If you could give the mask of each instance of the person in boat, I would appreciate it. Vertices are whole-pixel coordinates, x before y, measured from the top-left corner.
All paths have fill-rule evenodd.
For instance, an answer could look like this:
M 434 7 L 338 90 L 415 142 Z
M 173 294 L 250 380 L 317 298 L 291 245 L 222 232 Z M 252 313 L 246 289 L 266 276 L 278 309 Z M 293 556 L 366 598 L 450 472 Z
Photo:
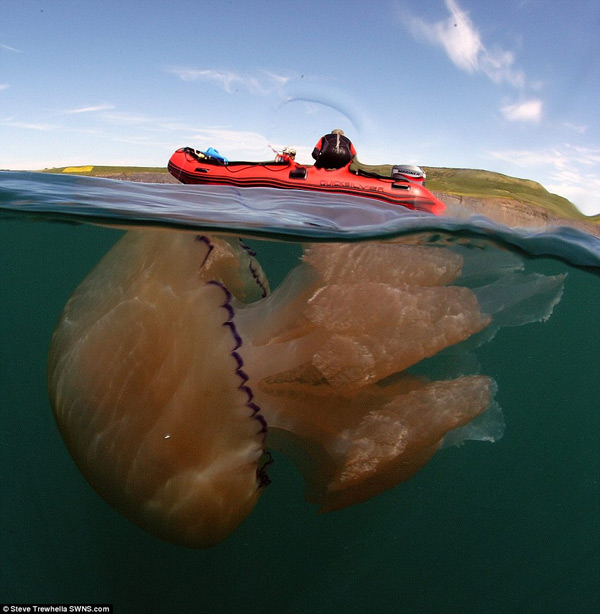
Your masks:
M 338 169 L 350 163 L 356 154 L 356 151 L 351 141 L 345 136 L 343 131 L 339 129 L 333 129 L 330 134 L 323 135 L 313 150 L 312 156 L 315 160 L 315 168 Z
M 280 152 L 276 152 L 275 162 L 282 163 L 280 162 L 285 162 L 289 164 L 295 161 L 296 154 L 296 150 L 291 147 L 287 146 Z

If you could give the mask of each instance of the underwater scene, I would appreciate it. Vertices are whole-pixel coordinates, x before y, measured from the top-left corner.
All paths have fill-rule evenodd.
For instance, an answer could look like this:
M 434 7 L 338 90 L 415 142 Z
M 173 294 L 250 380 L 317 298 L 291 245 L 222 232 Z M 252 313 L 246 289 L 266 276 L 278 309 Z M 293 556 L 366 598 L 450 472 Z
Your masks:
M 0 172 L 1 367 L 2 571 L 0 595 L 5 602 L 113 603 L 116 612 L 469 612 L 592 612 L 600 605 L 599 577 L 600 237 L 593 225 L 501 218 L 471 202 L 446 199 L 447 212 L 439 216 L 346 195 L 225 186 L 167 185 L 27 172 Z

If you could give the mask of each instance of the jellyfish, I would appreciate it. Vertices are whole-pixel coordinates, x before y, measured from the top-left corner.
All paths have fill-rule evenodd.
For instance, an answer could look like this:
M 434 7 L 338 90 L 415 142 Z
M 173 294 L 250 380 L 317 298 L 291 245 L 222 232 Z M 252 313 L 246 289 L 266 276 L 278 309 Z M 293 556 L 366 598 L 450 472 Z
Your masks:
M 370 498 L 413 476 L 445 443 L 469 438 L 493 440 L 501 435 L 502 420 L 494 400 L 495 384 L 490 377 L 462 369 L 460 356 L 491 337 L 499 325 L 517 325 L 547 317 L 560 297 L 563 277 L 522 276 L 520 261 L 508 253 L 490 260 L 481 249 L 480 265 L 472 268 L 457 248 L 418 237 L 360 243 L 304 244 L 301 261 L 273 292 L 253 252 L 237 239 L 162 230 L 137 230 L 126 233 L 72 294 L 54 333 L 48 357 L 48 386 L 54 414 L 65 444 L 87 481 L 112 506 L 143 529 L 164 540 L 189 547 L 209 547 L 228 537 L 251 512 L 268 482 L 269 449 L 288 454 L 305 477 L 307 499 L 324 511 L 337 510 Z M 410 369 L 454 350 L 452 366 L 433 379 Z

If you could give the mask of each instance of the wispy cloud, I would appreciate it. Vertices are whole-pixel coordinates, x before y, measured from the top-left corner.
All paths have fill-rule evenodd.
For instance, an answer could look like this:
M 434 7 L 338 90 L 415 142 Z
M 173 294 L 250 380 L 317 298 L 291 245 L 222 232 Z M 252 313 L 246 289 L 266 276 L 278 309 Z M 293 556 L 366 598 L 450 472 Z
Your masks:
M 531 99 L 519 103 L 506 105 L 501 108 L 502 115 L 509 121 L 516 122 L 529 122 L 538 123 L 542 117 L 543 104 L 541 100 L 537 99 Z
M 527 169 L 528 174 L 537 173 L 545 188 L 552 192 L 568 198 L 583 212 L 589 215 L 600 213 L 600 148 L 590 147 L 584 147 L 565 143 L 550 149 L 545 150 L 530 149 L 504 150 L 489 152 L 492 157 L 518 168 Z
M 256 75 L 241 74 L 234 71 L 223 71 L 212 69 L 202 69 L 187 67 L 170 67 L 165 70 L 170 73 L 175 75 L 184 81 L 206 81 L 215 83 L 227 92 L 232 93 L 240 89 L 244 89 L 253 94 L 263 95 L 267 95 L 277 90 L 285 85 L 289 81 L 290 77 L 278 74 L 268 71 L 262 71 Z
M 116 111 L 102 112 L 102 119 L 111 124 L 124 125 L 132 125 L 155 124 L 161 120 L 142 114 Z
M 600 215 L 600 203 L 598 197 L 600 190 L 600 178 L 595 175 L 587 175 L 585 174 L 574 176 L 571 174 L 565 178 L 555 177 L 552 182 L 545 186 L 550 192 L 558 194 L 570 200 L 580 211 L 586 215 Z
M 582 135 L 586 133 L 588 129 L 588 126 L 580 124 L 575 124 L 567 122 L 563 125 L 570 130 Z
M 250 131 L 240 131 L 217 127 L 205 127 L 196 129 L 192 137 L 195 142 L 208 144 L 217 143 L 226 151 L 239 150 L 247 152 L 263 152 L 269 148 L 269 143 L 266 137 L 258 133 Z
M 2 91 L 7 89 L 11 86 L 8 84 L 4 83 L 0 83 L 0 91 Z
M 72 114 L 92 113 L 110 110 L 115 109 L 114 105 L 106 104 L 100 104 L 102 105 L 91 106 L 72 109 L 67 111 L 67 113 Z
M 565 143 L 550 149 L 539 150 L 533 149 L 507 150 L 490 151 L 492 157 L 510 162 L 518 166 L 532 168 L 532 167 L 550 165 L 557 171 L 570 171 L 575 168 L 585 167 L 589 168 L 600 167 L 600 148 L 586 147 Z
M 429 23 L 402 7 L 399 12 L 400 18 L 418 40 L 424 39 L 431 44 L 441 46 L 451 61 L 460 69 L 470 73 L 482 73 L 496 83 L 505 82 L 516 87 L 522 87 L 525 83 L 525 74 L 514 66 L 515 58 L 513 53 L 498 48 L 490 49 L 484 45 L 479 32 L 470 18 L 468 13 L 462 9 L 455 0 L 444 0 L 450 14 L 445 20 Z
M 21 50 L 10 46 L 5 44 L 1 44 L 0 42 L 0 49 L 4 49 L 3 50 L 15 53 L 22 53 L 22 51 Z
M 348 97 L 336 92 L 332 94 L 324 92 L 314 96 L 300 94 L 300 95 L 284 97 L 278 107 L 280 109 L 287 105 L 295 103 L 303 103 L 304 111 L 309 115 L 317 115 L 322 112 L 324 106 L 339 113 L 348 120 L 357 132 L 361 131 L 363 127 L 363 117 L 366 115 Z
M 190 133 L 190 141 L 198 144 L 200 149 L 213 145 L 232 159 L 256 159 L 267 158 L 273 155 L 273 148 L 280 151 L 284 146 L 290 144 L 271 140 L 261 133 L 250 131 L 234 130 L 225 127 L 215 126 L 211 127 L 201 127 Z M 302 163 L 312 163 L 311 154 L 313 147 L 294 145 L 297 152 L 297 160 Z
M 118 142 L 162 148 L 172 152 L 175 143 L 182 144 L 196 144 L 200 148 L 212 145 L 228 153 L 229 157 L 243 156 L 239 158 L 268 155 L 270 151 L 268 138 L 256 132 L 234 130 L 224 126 L 205 126 L 198 124 L 139 113 L 108 110 L 100 113 L 100 118 L 106 127 L 105 138 Z
M 0 119 L 0 124 L 9 127 L 16 128 L 20 128 L 30 130 L 49 131 L 54 130 L 58 127 L 54 124 L 39 122 L 40 123 L 30 122 L 25 122 L 17 121 L 12 118 L 6 118 L 1 120 Z

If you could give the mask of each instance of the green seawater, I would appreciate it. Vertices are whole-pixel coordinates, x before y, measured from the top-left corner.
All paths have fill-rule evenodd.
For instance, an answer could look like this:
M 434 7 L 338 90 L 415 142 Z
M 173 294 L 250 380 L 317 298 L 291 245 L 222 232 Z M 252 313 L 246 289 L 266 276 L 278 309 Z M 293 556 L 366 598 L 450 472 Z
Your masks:
M 598 275 L 547 257 L 529 261 L 527 270 L 552 275 L 568 272 L 562 299 L 547 322 L 500 330 L 496 338 L 476 351 L 483 372 L 498 381 L 497 399 L 504 411 L 507 431 L 498 443 L 473 442 L 440 451 L 413 479 L 367 502 L 331 514 L 316 514 L 316 507 L 304 502 L 301 476 L 284 456 L 277 454 L 269 472 L 272 481 L 253 512 L 230 539 L 208 550 L 190 550 L 161 542 L 130 523 L 103 501 L 87 484 L 67 452 L 53 419 L 46 389 L 45 366 L 52 331 L 65 304 L 76 286 L 123 232 L 95 226 L 6 219 L 0 225 L 0 316 L 1 481 L 0 602 L 43 603 L 113 603 L 115 612 L 285 613 L 572 613 L 595 612 L 600 610 L 600 282 Z M 256 241 L 252 244 L 271 281 L 277 284 L 299 253 L 298 246 Z

